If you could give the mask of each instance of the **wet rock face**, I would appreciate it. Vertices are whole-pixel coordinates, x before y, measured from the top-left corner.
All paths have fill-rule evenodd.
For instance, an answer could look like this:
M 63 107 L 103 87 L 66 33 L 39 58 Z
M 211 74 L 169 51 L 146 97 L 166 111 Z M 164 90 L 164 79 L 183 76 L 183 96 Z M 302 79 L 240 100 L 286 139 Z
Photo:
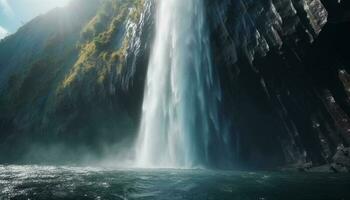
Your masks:
M 318 0 L 293 1 L 289 0 L 273 1 L 212 1 L 208 3 L 210 20 L 213 29 L 212 40 L 214 59 L 220 75 L 224 95 L 223 104 L 225 117 L 230 125 L 238 146 L 235 150 L 238 162 L 245 166 L 265 166 L 278 165 L 284 163 L 312 163 L 317 165 L 331 161 L 338 144 L 349 144 L 349 111 L 348 88 L 347 81 L 349 77 L 347 73 L 348 59 L 346 48 L 349 40 L 346 35 L 350 32 L 341 27 L 350 24 L 343 21 L 336 25 L 327 23 L 328 12 L 322 2 Z M 348 9 L 344 3 L 337 8 Z
M 220 35 L 214 35 L 221 40 L 227 52 L 222 55 L 225 56 L 230 55 L 232 64 L 236 63 L 239 56 L 244 56 L 251 64 L 256 56 L 264 56 L 272 49 L 280 49 L 284 43 L 286 39 L 293 39 L 292 36 L 296 37 L 297 32 L 301 31 L 308 35 L 310 42 L 318 35 L 324 25 L 327 21 L 327 12 L 322 3 L 318 0 L 299 0 L 295 1 L 287 0 L 261 1 L 234 1 L 226 0 L 224 1 L 210 1 L 209 6 L 210 19 L 213 29 Z
M 343 146 L 339 146 L 336 153 L 333 157 L 333 161 L 335 165 L 339 165 L 348 169 L 349 171 L 350 167 L 350 148 L 346 148 Z

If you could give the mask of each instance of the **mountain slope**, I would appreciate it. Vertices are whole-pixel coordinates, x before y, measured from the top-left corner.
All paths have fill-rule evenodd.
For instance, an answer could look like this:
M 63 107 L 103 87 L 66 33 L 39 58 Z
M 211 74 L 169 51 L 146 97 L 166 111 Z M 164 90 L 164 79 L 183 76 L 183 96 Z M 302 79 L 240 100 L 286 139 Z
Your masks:
M 127 104 L 134 101 L 138 101 L 143 98 L 139 95 L 137 100 L 123 98 L 123 90 L 133 86 L 128 79 L 134 74 L 139 49 L 142 44 L 140 27 L 144 26 L 145 10 L 143 1 L 117 1 L 109 0 L 103 1 L 91 0 L 87 2 L 74 2 L 66 8 L 54 10 L 43 16 L 38 17 L 23 27 L 15 34 L 0 42 L 1 66 L 1 79 L 2 91 L 0 109 L 0 117 L 2 133 L 1 148 L 8 150 L 13 146 L 14 155 L 23 155 L 22 151 L 34 143 L 59 143 L 64 142 L 95 146 L 99 143 L 98 138 L 105 138 L 103 134 L 108 135 L 111 141 L 123 134 L 130 133 L 137 126 L 129 118 L 136 118 L 137 114 L 136 108 Z M 13 160 L 20 159 L 13 156 Z M 6 160 L 6 156 L 0 156 Z

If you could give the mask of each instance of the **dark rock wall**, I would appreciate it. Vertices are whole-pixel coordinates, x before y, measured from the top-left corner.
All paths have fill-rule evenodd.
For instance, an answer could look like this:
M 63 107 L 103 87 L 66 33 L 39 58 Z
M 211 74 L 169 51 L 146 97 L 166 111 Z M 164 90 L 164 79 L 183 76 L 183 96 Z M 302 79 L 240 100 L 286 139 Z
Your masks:
M 223 103 L 223 111 L 231 126 L 231 131 L 235 136 L 237 145 L 236 154 L 238 164 L 243 166 L 258 167 L 267 167 L 286 164 L 311 162 L 315 165 L 329 163 L 339 144 L 349 145 L 348 114 L 348 103 L 347 85 L 348 75 L 346 69 L 348 56 L 345 48 L 349 44 L 347 36 L 350 32 L 345 27 L 350 24 L 344 21 L 335 24 L 327 21 L 328 13 L 321 1 L 293 1 L 289 0 L 269 1 L 228 1 L 209 2 L 208 8 L 213 29 L 212 39 L 216 66 L 220 74 L 224 94 Z M 347 10 L 345 5 L 337 5 L 339 9 Z M 331 10 L 330 16 L 338 12 L 340 10 Z

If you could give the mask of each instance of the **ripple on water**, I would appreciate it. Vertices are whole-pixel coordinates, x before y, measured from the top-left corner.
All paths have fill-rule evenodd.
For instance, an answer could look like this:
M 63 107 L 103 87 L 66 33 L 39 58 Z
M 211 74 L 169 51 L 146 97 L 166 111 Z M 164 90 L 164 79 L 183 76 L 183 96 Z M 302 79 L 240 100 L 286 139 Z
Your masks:
M 341 200 L 350 199 L 349 185 L 350 181 L 350 176 L 347 174 L 302 174 L 245 172 L 190 170 L 112 170 L 93 168 L 41 166 L 0 166 L 0 199 L 65 199 L 69 198 L 74 199 L 119 199 L 123 200 L 130 199 L 202 199 L 225 200 L 225 199 L 266 200 L 316 199 L 319 200 L 328 199 Z

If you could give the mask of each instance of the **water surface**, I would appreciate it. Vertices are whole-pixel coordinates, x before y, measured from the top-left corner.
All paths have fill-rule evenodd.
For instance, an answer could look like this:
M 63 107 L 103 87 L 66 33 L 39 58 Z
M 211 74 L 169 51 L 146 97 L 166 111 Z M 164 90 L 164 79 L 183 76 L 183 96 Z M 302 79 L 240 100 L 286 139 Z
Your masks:
M 175 170 L 155 169 L 151 170 L 135 169 L 122 169 L 118 170 L 97 168 L 77 167 L 31 166 L 0 166 L 0 199 L 44 199 L 124 199 L 196 199 L 223 200 L 227 199 L 234 200 L 329 200 L 350 200 L 350 175 L 344 174 L 310 173 L 258 172 L 218 171 L 200 170 Z

